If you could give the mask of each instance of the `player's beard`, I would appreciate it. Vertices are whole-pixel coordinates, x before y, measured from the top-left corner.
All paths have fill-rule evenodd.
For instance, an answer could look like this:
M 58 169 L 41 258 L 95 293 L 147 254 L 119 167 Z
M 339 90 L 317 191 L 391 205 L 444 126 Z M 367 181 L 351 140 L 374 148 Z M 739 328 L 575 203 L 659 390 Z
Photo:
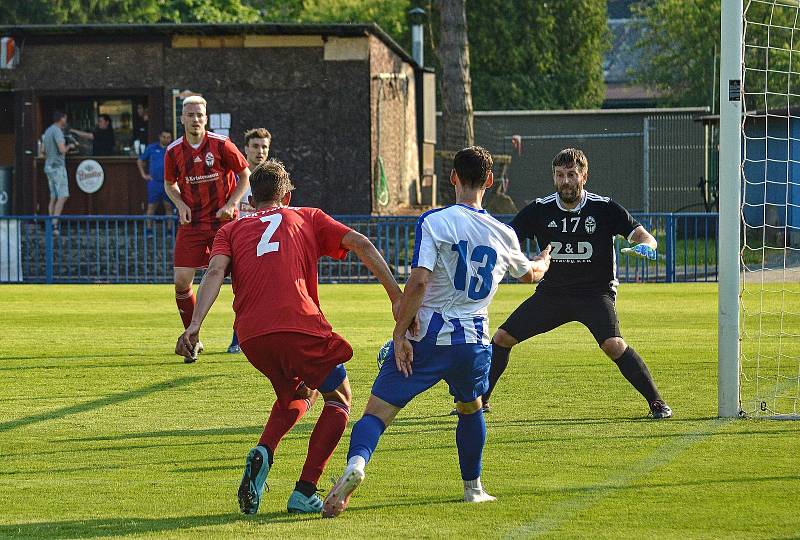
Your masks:
M 579 198 L 581 194 L 581 188 L 576 186 L 569 186 L 565 185 L 559 187 L 558 190 L 559 197 L 564 203 L 571 204 L 576 202 Z

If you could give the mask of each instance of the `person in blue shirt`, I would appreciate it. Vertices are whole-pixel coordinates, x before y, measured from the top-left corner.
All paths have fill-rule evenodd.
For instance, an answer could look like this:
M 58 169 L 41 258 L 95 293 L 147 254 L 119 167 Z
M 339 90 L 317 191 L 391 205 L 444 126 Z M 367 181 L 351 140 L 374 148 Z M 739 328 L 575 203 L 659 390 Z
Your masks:
M 147 190 L 147 209 L 146 214 L 150 216 L 154 215 L 159 203 L 163 204 L 164 213 L 170 216 L 173 212 L 173 207 L 164 189 L 164 154 L 168 145 L 172 142 L 172 133 L 165 129 L 160 132 L 159 141 L 149 144 L 136 162 L 143 179 L 148 181 Z M 146 236 L 152 236 L 152 221 L 147 221 Z M 144 163 L 148 162 L 148 170 L 145 171 Z

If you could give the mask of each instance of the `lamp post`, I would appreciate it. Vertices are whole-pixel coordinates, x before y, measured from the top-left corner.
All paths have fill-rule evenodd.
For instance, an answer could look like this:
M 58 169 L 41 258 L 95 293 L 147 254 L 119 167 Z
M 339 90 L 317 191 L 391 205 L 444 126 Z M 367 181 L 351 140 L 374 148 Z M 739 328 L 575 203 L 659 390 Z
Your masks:
M 420 67 L 424 66 L 424 43 L 423 39 L 424 33 L 424 25 L 427 21 L 427 13 L 422 7 L 416 7 L 408 10 L 408 16 L 411 27 L 412 43 L 412 56 L 416 62 Z

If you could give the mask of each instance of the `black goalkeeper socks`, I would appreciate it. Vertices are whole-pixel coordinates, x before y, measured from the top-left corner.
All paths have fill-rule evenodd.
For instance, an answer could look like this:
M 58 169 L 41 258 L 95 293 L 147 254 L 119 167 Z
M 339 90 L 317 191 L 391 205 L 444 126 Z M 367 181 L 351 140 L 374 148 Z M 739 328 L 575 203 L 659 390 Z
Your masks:
M 647 401 L 649 405 L 658 400 L 662 399 L 643 360 L 634 349 L 628 346 L 621 356 L 614 361 L 622 374 Z
M 511 348 L 503 347 L 492 341 L 492 354 L 490 371 L 489 376 L 489 386 L 487 391 L 483 396 L 483 402 L 485 405 L 489 401 L 491 394 L 495 387 L 499 379 L 508 366 Z

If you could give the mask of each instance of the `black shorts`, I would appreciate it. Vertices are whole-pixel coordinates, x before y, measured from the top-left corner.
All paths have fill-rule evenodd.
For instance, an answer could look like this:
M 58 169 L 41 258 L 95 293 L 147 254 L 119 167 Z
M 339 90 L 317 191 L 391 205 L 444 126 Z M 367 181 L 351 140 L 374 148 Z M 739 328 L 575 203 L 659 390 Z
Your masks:
M 615 305 L 615 297 L 611 292 L 603 294 L 580 296 L 537 291 L 521 304 L 500 327 L 517 340 L 521 342 L 533 336 L 547 332 L 572 321 L 580 322 L 589 329 L 598 344 L 602 344 L 605 340 L 614 337 L 621 337 Z

